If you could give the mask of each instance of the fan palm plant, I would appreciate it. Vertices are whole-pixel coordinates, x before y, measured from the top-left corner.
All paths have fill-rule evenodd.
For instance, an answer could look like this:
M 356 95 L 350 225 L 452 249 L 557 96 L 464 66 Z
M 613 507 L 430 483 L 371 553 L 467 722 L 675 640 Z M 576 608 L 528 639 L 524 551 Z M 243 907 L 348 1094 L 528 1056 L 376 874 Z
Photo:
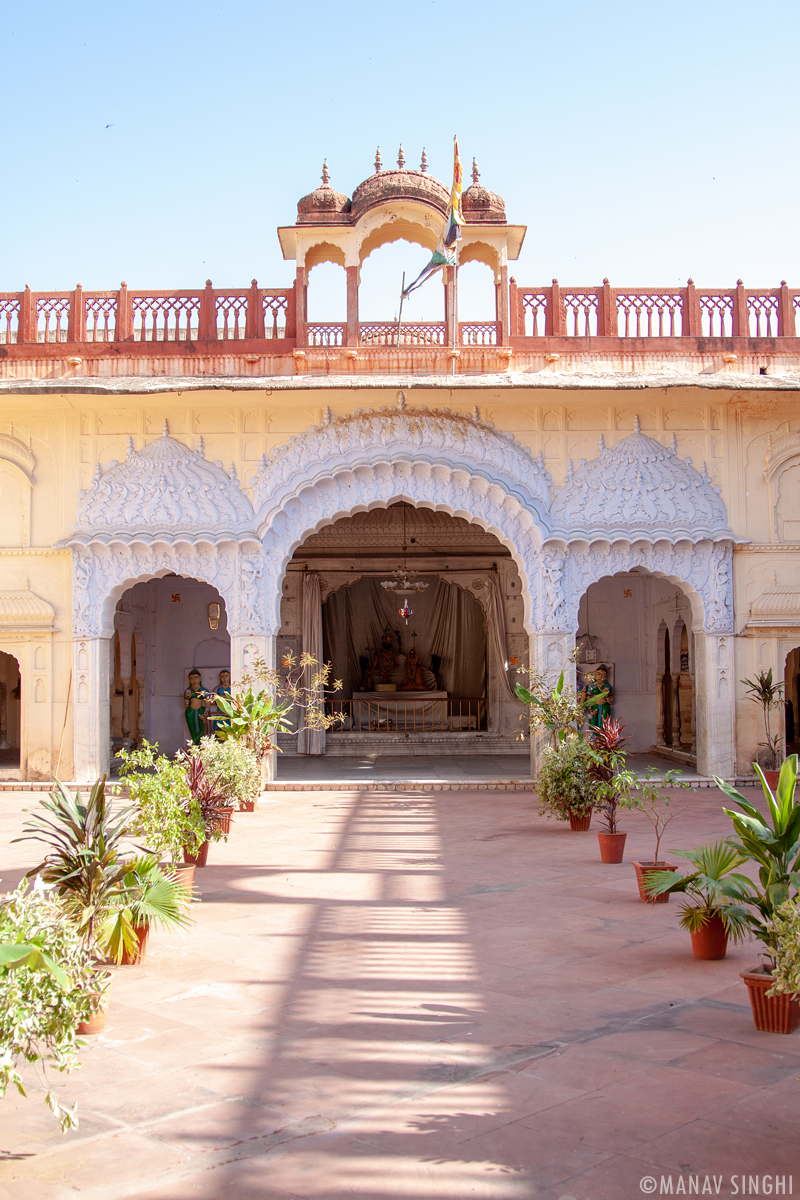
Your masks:
M 688 859 L 696 869 L 690 874 L 677 878 L 672 870 L 651 873 L 646 880 L 645 889 L 652 896 L 668 894 L 685 894 L 688 898 L 681 906 L 679 924 L 690 933 L 696 933 L 705 928 L 714 917 L 719 917 L 729 938 L 734 942 L 742 940 L 748 932 L 748 910 L 740 901 L 751 885 L 751 881 L 736 870 L 748 860 L 739 851 L 722 841 L 715 841 L 687 851 L 674 850 L 669 853 Z

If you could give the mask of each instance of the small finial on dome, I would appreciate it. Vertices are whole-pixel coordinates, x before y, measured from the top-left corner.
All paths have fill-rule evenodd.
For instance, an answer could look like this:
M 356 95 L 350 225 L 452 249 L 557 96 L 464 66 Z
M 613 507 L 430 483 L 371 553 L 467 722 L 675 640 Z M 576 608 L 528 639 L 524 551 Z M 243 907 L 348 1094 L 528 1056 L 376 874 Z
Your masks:
M 634 421 L 634 434 L 640 434 L 641 432 L 640 423 L 638 415 L 636 415 Z
M 238 482 L 238 478 L 235 464 L 232 460 L 229 475 L 232 481 Z
M 405 164 L 405 159 L 403 149 L 401 144 L 398 153 L 398 157 L 397 162 L 398 168 L 402 170 Z
M 324 410 L 322 423 L 324 426 L 328 426 L 332 423 L 333 415 L 330 407 L 328 405 Z
M 420 169 L 421 173 L 427 173 L 428 167 L 428 162 L 425 148 L 423 147 L 421 158 Z
M 598 440 L 598 447 L 601 452 L 606 449 L 603 432 L 600 432 Z
M 472 177 L 473 183 L 477 184 L 479 180 L 480 176 L 477 164 L 476 158 L 473 158 L 472 171 Z
M 134 451 L 134 446 L 133 439 L 130 434 L 127 439 L 127 456 L 129 457 Z
M 671 450 L 674 455 L 677 450 L 677 440 L 676 435 L 673 431 L 671 442 Z
M 540 468 L 544 469 L 544 459 L 543 452 L 540 448 L 537 458 L 537 462 Z
M 397 402 L 397 406 L 400 411 L 404 411 L 406 407 L 406 398 L 404 393 L 402 390 L 398 392 Z
M 473 420 L 480 423 L 481 418 L 479 406 L 475 405 L 473 412 Z
M 204 440 L 202 435 L 199 435 L 197 442 L 197 452 L 199 456 L 204 456 Z
M 381 171 L 382 167 L 382 163 L 381 159 L 380 148 L 377 146 L 374 166 L 376 174 Z
M 168 438 L 169 434 L 168 420 L 165 418 L 162 429 L 161 438 Z
M 101 480 L 103 473 L 102 468 L 99 462 L 97 462 L 93 476 L 93 481 L 97 482 Z
M 322 170 L 322 174 L 321 178 L 324 186 L 329 186 L 329 174 L 327 160 L 324 160 Z

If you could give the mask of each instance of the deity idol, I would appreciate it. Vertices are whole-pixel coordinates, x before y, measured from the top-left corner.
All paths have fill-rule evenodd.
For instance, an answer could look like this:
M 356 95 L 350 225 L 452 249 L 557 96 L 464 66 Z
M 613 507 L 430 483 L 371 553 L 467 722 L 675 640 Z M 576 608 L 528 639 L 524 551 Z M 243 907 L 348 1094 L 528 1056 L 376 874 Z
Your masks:
M 608 674 L 608 667 L 604 664 L 600 664 L 591 675 L 587 674 L 584 687 L 579 694 L 580 699 L 585 701 L 606 693 L 602 702 L 594 706 L 589 710 L 588 723 L 591 730 L 602 728 L 603 720 L 610 717 L 614 698 L 613 692 L 607 682 Z
M 206 694 L 202 685 L 202 678 L 198 670 L 192 670 L 188 676 L 189 685 L 183 694 L 183 701 L 185 706 L 184 713 L 191 740 L 195 745 L 199 745 L 201 739 L 204 733 L 203 717 L 206 706 Z
M 394 634 L 388 624 L 383 631 L 381 649 L 376 653 L 372 663 L 364 677 L 363 686 L 364 690 L 372 690 L 376 673 L 380 676 L 380 683 L 388 684 L 399 663 L 398 657 L 394 650 Z

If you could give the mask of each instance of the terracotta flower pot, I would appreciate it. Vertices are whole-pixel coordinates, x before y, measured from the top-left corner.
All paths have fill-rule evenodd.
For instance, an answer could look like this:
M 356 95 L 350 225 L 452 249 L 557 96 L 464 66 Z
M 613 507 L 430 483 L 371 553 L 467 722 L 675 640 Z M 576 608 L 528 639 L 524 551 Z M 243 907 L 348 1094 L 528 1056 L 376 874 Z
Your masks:
M 195 862 L 186 862 L 183 864 L 161 864 L 161 868 L 164 872 L 175 876 L 178 884 L 185 890 L 190 893 L 193 889 L 196 866 Z
M 216 823 L 218 828 L 223 835 L 229 835 L 231 831 L 231 826 L 234 810 L 233 806 L 221 806 L 216 810 L 215 817 Z
M 771 997 L 765 995 L 775 980 L 772 976 L 759 967 L 752 970 L 740 973 L 747 986 L 756 1029 L 760 1031 L 789 1034 L 800 1026 L 800 1002 L 797 997 L 784 994 Z
M 106 1028 L 108 1009 L 108 993 L 92 992 L 92 998 L 95 1003 L 95 1010 L 88 1020 L 79 1022 L 76 1028 L 76 1033 L 80 1036 L 99 1034 Z
M 134 932 L 137 943 L 137 949 L 131 952 L 124 946 L 121 961 L 121 965 L 139 965 L 145 961 L 149 937 L 149 923 L 145 923 L 134 927 Z
M 763 770 L 764 776 L 771 790 L 774 792 L 777 787 L 780 773 L 780 770 Z
M 184 863 L 187 865 L 192 865 L 196 867 L 206 867 L 209 848 L 209 842 L 205 840 L 200 847 L 199 851 L 194 855 L 184 846 L 183 851 Z
M 590 810 L 585 814 L 569 810 L 569 815 L 570 829 L 574 831 L 588 831 L 590 827 L 592 816 L 592 811 Z
M 728 935 L 722 918 L 715 914 L 710 918 L 702 929 L 690 933 L 693 954 L 696 959 L 711 961 L 723 959 L 726 955 L 728 939 Z
M 624 850 L 627 834 L 626 832 L 597 831 L 601 860 L 605 864 L 617 864 L 623 861 Z
M 677 871 L 677 866 L 664 861 L 654 862 L 642 862 L 632 861 L 636 872 L 640 896 L 643 901 L 649 903 L 666 903 L 669 899 L 669 894 L 664 894 L 657 896 L 650 896 L 645 889 L 645 882 L 647 875 L 657 872 L 666 871 Z
M 244 812 L 253 812 L 256 808 L 256 803 L 255 799 L 251 799 L 240 801 L 239 811 Z

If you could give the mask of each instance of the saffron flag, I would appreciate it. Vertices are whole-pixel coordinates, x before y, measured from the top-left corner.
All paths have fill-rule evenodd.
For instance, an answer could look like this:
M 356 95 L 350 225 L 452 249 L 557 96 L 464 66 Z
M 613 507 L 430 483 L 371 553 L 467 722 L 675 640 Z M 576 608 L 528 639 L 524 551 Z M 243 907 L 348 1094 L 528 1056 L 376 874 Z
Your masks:
M 401 292 L 402 297 L 406 297 L 442 267 L 456 265 L 456 244 L 462 235 L 461 230 L 464 223 L 461 205 L 463 174 L 458 147 L 457 137 L 454 137 L 454 157 L 453 180 L 450 197 L 446 213 L 444 226 L 431 259 L 417 278 Z

